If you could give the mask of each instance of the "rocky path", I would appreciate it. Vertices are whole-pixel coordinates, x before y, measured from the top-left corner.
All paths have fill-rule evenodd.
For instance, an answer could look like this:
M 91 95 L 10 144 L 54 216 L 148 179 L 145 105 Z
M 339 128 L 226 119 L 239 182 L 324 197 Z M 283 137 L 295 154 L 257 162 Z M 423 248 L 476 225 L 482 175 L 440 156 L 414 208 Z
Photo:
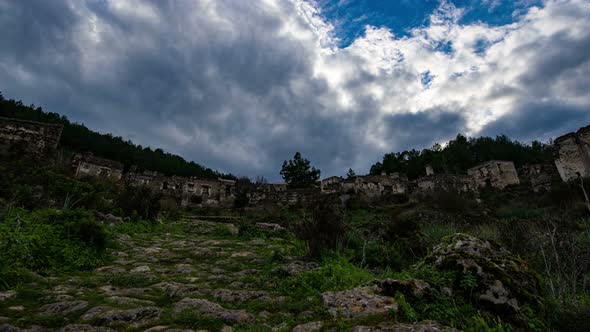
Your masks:
M 170 232 L 116 236 L 118 244 L 112 255 L 115 259 L 108 265 L 100 267 L 94 271 L 73 276 L 48 277 L 24 286 L 18 290 L 2 292 L 0 296 L 0 331 L 43 331 L 47 330 L 80 331 L 107 331 L 116 330 L 145 331 L 232 330 L 231 325 L 237 330 L 285 330 L 298 320 L 283 297 L 273 290 L 272 278 L 266 278 L 284 267 L 286 272 L 298 268 L 297 263 L 289 265 L 288 259 L 279 254 L 293 250 L 292 240 L 280 237 L 246 238 L 238 236 L 238 229 L 235 225 L 188 219 L 171 228 Z M 310 311 L 302 315 L 314 316 Z
M 111 251 L 112 261 L 92 271 L 72 275 L 52 276 L 40 278 L 15 290 L 0 292 L 0 332 L 11 331 L 188 331 L 318 331 L 329 326 L 329 330 L 376 331 L 441 331 L 443 327 L 431 322 L 409 326 L 399 325 L 384 328 L 348 325 L 339 325 L 342 320 L 361 319 L 378 315 L 382 318 L 398 308 L 392 297 L 376 295 L 370 286 L 303 297 L 293 296 L 283 281 L 303 272 L 316 269 L 318 265 L 297 260 L 296 256 L 301 253 L 296 241 L 278 225 L 264 224 L 254 227 L 259 233 L 244 236 L 234 224 L 188 219 L 165 226 L 161 231 L 135 232 L 130 235 L 116 235 L 117 246 Z

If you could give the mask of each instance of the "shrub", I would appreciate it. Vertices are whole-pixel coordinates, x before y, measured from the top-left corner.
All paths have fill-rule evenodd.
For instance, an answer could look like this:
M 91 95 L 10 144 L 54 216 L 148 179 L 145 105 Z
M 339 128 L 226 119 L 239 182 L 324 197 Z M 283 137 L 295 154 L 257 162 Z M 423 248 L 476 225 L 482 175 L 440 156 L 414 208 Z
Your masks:
M 23 210 L 14 210 L 8 213 L 0 225 L 0 280 L 7 284 L 18 282 L 22 280 L 26 270 L 30 270 L 41 273 L 52 271 L 65 271 L 91 269 L 98 265 L 104 257 L 104 250 L 108 241 L 108 234 L 102 225 L 98 224 L 89 212 L 78 210 L 59 211 L 50 209 L 37 211 L 29 213 Z
M 128 217 L 136 217 L 138 216 L 144 219 L 155 219 L 158 215 L 161 209 L 160 200 L 163 194 L 152 191 L 150 188 L 143 186 L 135 186 L 128 184 L 126 184 L 119 194 L 117 199 L 118 205 Z
M 317 204 L 309 211 L 302 218 L 295 226 L 295 234 L 307 243 L 308 249 L 308 254 L 312 257 L 319 257 L 323 251 L 332 250 L 338 250 L 342 248 L 346 231 L 343 212 L 340 207 L 339 203 L 328 197 L 318 199 Z

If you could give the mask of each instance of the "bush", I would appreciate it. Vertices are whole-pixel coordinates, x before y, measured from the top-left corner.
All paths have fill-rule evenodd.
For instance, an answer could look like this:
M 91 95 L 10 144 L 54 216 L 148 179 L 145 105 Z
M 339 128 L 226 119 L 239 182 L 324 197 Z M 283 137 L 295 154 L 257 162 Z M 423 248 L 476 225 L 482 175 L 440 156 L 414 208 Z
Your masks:
M 126 184 L 119 194 L 117 199 L 118 205 L 123 211 L 126 216 L 135 218 L 140 217 L 144 219 L 156 219 L 161 209 L 160 200 L 163 194 L 152 191 L 150 188 L 143 186 L 135 186 L 128 184 Z
M 342 249 L 346 231 L 343 212 L 338 202 L 328 197 L 318 199 L 317 205 L 316 205 L 304 215 L 302 219 L 295 226 L 295 234 L 307 243 L 309 256 L 314 257 L 319 257 L 324 251 L 337 250 Z
M 29 270 L 44 274 L 51 271 L 67 271 L 91 269 L 98 265 L 104 257 L 104 253 L 108 240 L 108 234 L 102 225 L 98 224 L 89 212 L 78 210 L 72 210 L 60 211 L 49 209 L 35 211 L 30 213 L 23 210 L 14 210 L 8 213 L 0 225 L 0 278 L 6 285 L 19 282 L 24 274 L 19 272 Z

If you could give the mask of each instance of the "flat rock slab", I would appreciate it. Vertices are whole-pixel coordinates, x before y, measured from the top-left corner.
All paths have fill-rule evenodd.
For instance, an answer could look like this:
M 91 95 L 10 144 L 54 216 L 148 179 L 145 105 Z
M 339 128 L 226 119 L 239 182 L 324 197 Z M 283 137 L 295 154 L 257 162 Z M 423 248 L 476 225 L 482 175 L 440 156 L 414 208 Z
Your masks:
M 186 298 L 174 304 L 174 310 L 176 314 L 185 311 L 194 311 L 205 316 L 208 316 L 224 320 L 225 322 L 237 324 L 239 323 L 252 322 L 255 320 L 254 316 L 243 310 L 233 310 L 227 309 L 216 303 L 203 299 L 198 299 Z
M 17 292 L 12 290 L 11 290 L 4 292 L 0 292 L 0 302 L 2 302 L 16 298 Z
M 352 332 L 444 332 L 451 332 L 458 331 L 457 329 L 442 325 L 436 322 L 432 321 L 424 321 L 422 322 L 407 324 L 383 325 L 377 326 L 357 326 L 353 328 Z
M 281 297 L 277 297 L 275 298 L 271 297 L 269 293 L 265 291 L 245 290 L 216 289 L 212 292 L 212 296 L 221 301 L 231 303 L 241 303 L 253 300 L 256 300 L 264 302 L 280 302 L 284 299 Z
M 53 314 L 66 315 L 84 309 L 88 306 L 88 301 L 68 301 L 66 302 L 59 302 L 45 305 L 40 308 L 40 314 L 43 315 L 55 315 Z
M 317 322 L 312 322 L 298 325 L 293 328 L 292 332 L 310 332 L 321 331 L 323 324 L 323 323 L 319 321 Z
M 333 317 L 345 317 L 352 318 L 361 317 L 379 314 L 385 314 L 390 311 L 398 311 L 398 305 L 393 298 L 375 294 L 372 287 L 362 287 L 349 290 L 334 292 L 326 292 L 321 295 L 324 305 Z
M 154 307 L 145 307 L 127 310 L 118 310 L 106 307 L 96 307 L 91 309 L 80 318 L 84 321 L 91 321 L 100 325 L 108 325 L 117 323 L 120 324 L 127 324 L 133 327 L 138 327 L 146 325 L 159 319 L 161 314 L 161 309 Z
M 87 324 L 71 324 L 64 327 L 59 331 L 62 332 L 115 332 L 115 330 L 105 327 L 100 327 L 94 326 Z

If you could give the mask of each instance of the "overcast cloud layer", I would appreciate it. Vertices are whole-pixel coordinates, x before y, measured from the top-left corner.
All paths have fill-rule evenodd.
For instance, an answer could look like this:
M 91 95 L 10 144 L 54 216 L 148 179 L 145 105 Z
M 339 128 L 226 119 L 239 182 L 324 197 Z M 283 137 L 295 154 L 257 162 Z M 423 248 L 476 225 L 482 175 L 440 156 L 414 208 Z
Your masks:
M 41 105 L 48 111 L 59 112 L 94 129 L 122 136 L 145 146 L 159 147 L 218 170 L 244 175 L 262 175 L 277 181 L 281 162 L 299 151 L 323 171 L 323 176 L 343 175 L 350 166 L 361 174 L 385 153 L 413 147 L 422 148 L 450 139 L 460 132 L 470 135 L 494 135 L 504 133 L 521 140 L 548 139 L 590 123 L 590 2 L 586 0 L 546 1 L 543 6 L 527 8 L 512 25 L 489 26 L 484 23 L 460 24 L 463 10 L 443 1 L 425 25 L 413 28 L 407 35 L 396 37 L 389 28 L 366 26 L 364 35 L 340 49 L 337 35 L 314 2 L 299 0 L 108 1 L 104 0 L 0 0 L 0 90 L 5 96 Z

